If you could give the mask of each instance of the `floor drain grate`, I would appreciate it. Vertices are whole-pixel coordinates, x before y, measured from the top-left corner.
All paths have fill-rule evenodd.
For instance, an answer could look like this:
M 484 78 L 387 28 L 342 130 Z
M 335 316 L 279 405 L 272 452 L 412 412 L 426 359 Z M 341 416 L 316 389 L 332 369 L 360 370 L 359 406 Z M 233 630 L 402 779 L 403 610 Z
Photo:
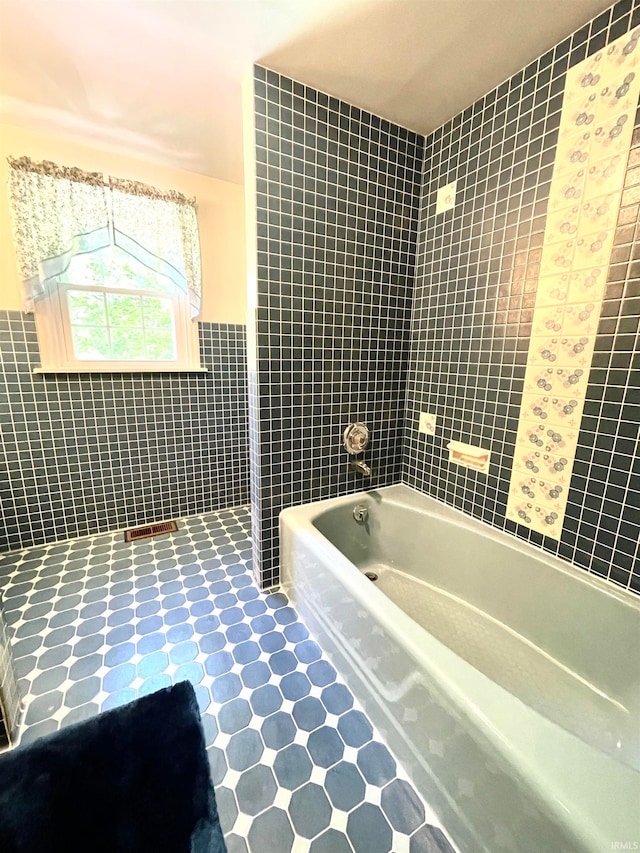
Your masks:
M 367 571 L 363 574 L 371 581 L 374 582 L 378 580 L 378 574 L 372 571 Z
M 175 521 L 168 521 L 131 529 L 125 531 L 125 542 L 132 542 L 151 537 L 163 534 L 175 532 L 179 529 Z

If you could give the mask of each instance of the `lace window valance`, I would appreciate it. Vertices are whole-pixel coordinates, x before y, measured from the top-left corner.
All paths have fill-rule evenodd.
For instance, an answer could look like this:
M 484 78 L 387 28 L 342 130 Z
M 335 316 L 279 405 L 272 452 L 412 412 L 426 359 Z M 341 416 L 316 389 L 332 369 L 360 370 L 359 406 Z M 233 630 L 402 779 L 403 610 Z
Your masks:
M 195 200 L 174 191 L 163 191 L 138 182 L 119 179 L 59 165 L 49 161 L 35 162 L 26 157 L 10 158 L 10 196 L 16 249 L 23 285 L 26 310 L 32 310 L 36 301 L 47 296 L 76 255 L 103 249 L 111 245 L 117 246 L 157 273 L 168 276 L 177 288 L 188 295 L 192 317 L 198 317 L 201 304 L 201 266 Z

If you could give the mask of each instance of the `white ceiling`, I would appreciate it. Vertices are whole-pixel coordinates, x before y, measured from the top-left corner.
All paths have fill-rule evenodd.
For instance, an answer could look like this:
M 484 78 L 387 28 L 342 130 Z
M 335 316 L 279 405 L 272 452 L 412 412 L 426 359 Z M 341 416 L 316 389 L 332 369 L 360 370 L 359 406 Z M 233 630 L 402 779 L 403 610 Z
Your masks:
M 430 132 L 606 7 L 611 0 L 0 0 L 0 119 L 18 125 L 55 131 L 116 151 L 235 182 L 242 182 L 241 78 L 256 61 L 422 133 Z

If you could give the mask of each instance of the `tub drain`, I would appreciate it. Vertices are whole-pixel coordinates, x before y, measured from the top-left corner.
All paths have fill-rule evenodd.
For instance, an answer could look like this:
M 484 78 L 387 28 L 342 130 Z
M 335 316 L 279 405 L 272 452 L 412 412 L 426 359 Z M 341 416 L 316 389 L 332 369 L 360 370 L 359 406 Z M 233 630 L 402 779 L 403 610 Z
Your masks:
M 374 582 L 378 580 L 378 574 L 372 571 L 367 571 L 363 574 L 371 581 Z

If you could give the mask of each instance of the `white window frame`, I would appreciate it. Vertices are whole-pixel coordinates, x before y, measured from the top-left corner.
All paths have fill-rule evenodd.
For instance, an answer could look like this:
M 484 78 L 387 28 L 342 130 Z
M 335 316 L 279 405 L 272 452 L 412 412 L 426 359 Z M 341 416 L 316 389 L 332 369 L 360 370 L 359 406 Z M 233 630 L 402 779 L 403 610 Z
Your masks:
M 125 288 L 94 285 L 85 285 L 65 280 L 52 287 L 50 295 L 39 300 L 35 306 L 35 316 L 41 362 L 35 373 L 105 373 L 152 372 L 156 373 L 175 372 L 205 372 L 207 368 L 201 367 L 198 327 L 197 321 L 191 318 L 188 295 L 177 293 L 173 294 L 145 289 Z M 78 291 L 153 296 L 172 301 L 174 307 L 176 355 L 176 360 L 92 360 L 77 359 L 73 348 L 72 333 L 67 294 L 71 290 Z

